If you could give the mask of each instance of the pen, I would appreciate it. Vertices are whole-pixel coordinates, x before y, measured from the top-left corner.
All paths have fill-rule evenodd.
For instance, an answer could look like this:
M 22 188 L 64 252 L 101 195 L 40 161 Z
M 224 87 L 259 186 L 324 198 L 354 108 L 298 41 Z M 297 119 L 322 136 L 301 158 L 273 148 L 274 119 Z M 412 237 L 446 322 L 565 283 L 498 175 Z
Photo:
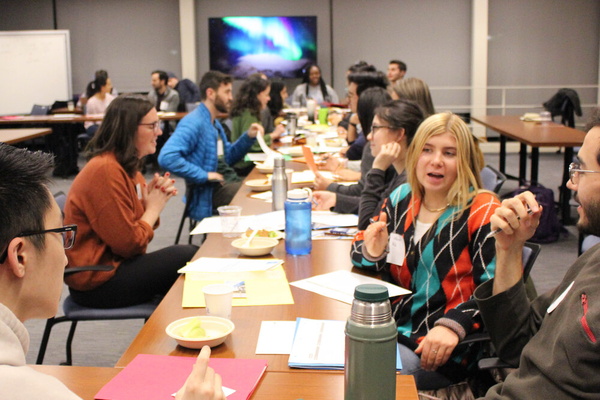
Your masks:
M 498 228 L 493 231 L 492 231 L 487 235 L 486 235 L 485 239 L 487 239 L 496 235 L 501 232 L 502 232 L 502 228 Z M 533 214 L 533 211 L 530 209 L 528 209 L 527 214 L 529 215 Z M 517 220 L 521 220 L 520 216 L 517 216 Z

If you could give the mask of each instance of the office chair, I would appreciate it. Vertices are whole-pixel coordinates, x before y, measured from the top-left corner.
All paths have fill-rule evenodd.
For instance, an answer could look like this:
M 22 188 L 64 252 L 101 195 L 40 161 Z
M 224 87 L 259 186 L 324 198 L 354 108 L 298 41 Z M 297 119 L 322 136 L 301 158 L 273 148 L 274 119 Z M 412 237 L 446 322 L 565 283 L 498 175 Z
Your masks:
M 504 183 L 507 179 L 506 175 L 487 164 L 480 172 L 483 188 L 494 192 L 498 194 L 500 190 Z
M 46 105 L 42 105 L 34 104 L 30 113 L 32 115 L 48 115 L 50 108 L 50 106 Z
M 82 306 L 76 303 L 72 300 L 71 296 L 67 296 L 63 303 L 63 308 L 64 316 L 49 318 L 46 323 L 37 358 L 36 364 L 42 364 L 44 358 L 51 332 L 53 326 L 59 323 L 71 321 L 71 325 L 66 343 L 66 361 L 60 365 L 72 365 L 72 343 L 78 321 L 109 320 L 142 319 L 146 322 L 159 303 L 159 299 L 154 299 L 144 303 L 127 307 L 101 309 Z M 64 273 L 65 276 L 75 273 L 86 271 L 109 271 L 113 269 L 113 266 L 105 265 L 75 267 L 66 269 Z M 66 195 L 62 192 L 58 192 L 54 196 L 57 203 L 63 213 L 66 200 Z

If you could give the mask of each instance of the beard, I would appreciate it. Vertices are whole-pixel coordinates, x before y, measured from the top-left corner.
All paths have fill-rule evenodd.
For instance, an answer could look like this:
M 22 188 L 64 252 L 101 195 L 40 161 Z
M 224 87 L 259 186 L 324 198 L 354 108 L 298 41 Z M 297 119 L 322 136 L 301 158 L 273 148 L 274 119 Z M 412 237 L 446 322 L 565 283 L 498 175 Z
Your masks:
M 216 110 L 222 113 L 227 113 L 229 112 L 230 104 L 225 102 L 219 97 L 217 96 L 215 100 L 214 107 L 215 105 Z
M 600 200 L 594 200 L 585 205 L 581 205 L 583 210 L 583 214 L 585 218 L 583 221 L 580 219 L 577 226 L 580 231 L 585 234 L 591 234 L 596 236 L 600 236 Z

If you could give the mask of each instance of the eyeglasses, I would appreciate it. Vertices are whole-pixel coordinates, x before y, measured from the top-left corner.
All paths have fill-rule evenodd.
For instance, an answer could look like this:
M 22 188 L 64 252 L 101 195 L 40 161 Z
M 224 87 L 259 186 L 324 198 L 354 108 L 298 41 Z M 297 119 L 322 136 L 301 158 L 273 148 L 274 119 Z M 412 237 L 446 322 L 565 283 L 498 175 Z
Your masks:
M 73 247 L 75 241 L 77 229 L 77 225 L 67 225 L 60 228 L 57 228 L 39 231 L 26 231 L 19 234 L 14 237 L 24 237 L 44 234 L 49 233 L 61 233 L 63 244 L 64 250 L 69 249 Z M 0 255 L 0 263 L 4 262 L 7 256 L 8 248 Z
M 574 162 L 569 165 L 569 172 L 570 180 L 572 184 L 577 185 L 579 181 L 579 175 L 585 173 L 600 173 L 600 171 L 586 170 L 580 169 L 580 164 L 575 162 Z
M 391 126 L 381 125 L 372 125 L 371 128 L 371 134 L 373 134 L 374 135 L 378 129 L 384 129 L 382 128 L 391 129 L 393 128 Z
M 155 121 L 157 122 L 149 123 L 139 123 L 138 125 L 148 126 L 155 131 L 155 132 L 159 130 L 160 126 L 160 120 Z

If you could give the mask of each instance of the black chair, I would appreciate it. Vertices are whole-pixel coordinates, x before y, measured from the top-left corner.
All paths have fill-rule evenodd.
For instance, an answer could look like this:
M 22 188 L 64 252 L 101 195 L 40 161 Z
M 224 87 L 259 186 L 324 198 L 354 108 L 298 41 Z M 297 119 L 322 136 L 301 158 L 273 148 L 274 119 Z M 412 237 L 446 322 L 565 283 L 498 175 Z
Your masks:
M 71 321 L 71 325 L 66 343 L 66 361 L 61 365 L 72 365 L 72 343 L 78 321 L 107 320 L 144 319 L 145 322 L 151 315 L 157 306 L 160 299 L 156 299 L 140 304 L 126 307 L 102 309 L 86 307 L 79 305 L 72 300 L 71 296 L 67 296 L 63 303 L 63 308 L 64 316 L 49 318 L 46 323 L 36 363 L 42 365 L 50 336 L 53 326 L 59 323 Z M 101 265 L 94 265 L 68 268 L 64 271 L 65 276 L 75 273 L 86 271 L 109 271 L 113 269 L 113 266 Z M 58 192 L 54 196 L 57 203 L 63 212 L 66 199 L 66 195 L 62 192 Z
M 30 113 L 32 115 L 48 115 L 48 114 L 50 110 L 50 106 L 46 105 L 42 105 L 34 104 Z
M 195 185 L 190 183 L 186 182 L 185 205 L 181 220 L 178 229 L 175 240 L 175 244 L 179 244 L 179 242 L 185 221 L 189 218 L 189 233 L 193 230 L 199 221 L 192 219 L 189 215 L 189 207 L 193 200 Z M 190 233 L 188 236 L 188 244 L 192 244 L 192 236 Z
M 481 170 L 480 174 L 482 182 L 483 187 L 488 190 L 492 191 L 498 194 L 500 190 L 504 183 L 507 179 L 506 175 L 489 165 L 487 165 Z

